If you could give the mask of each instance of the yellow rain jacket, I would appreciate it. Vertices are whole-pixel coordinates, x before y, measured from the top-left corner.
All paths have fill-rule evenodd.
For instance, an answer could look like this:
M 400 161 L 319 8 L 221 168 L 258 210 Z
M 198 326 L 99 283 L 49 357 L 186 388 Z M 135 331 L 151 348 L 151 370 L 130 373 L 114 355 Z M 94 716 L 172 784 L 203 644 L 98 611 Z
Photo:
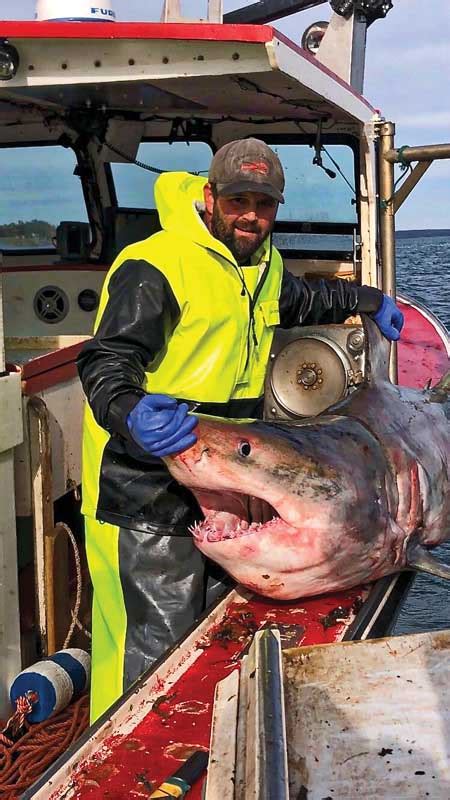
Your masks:
M 126 247 L 115 260 L 106 278 L 101 297 L 93 339 L 86 344 L 79 358 L 79 370 L 88 400 L 85 413 L 83 451 L 83 514 L 125 527 L 182 534 L 199 514 L 192 497 L 172 479 L 161 460 L 145 455 L 131 439 L 125 422 L 127 414 L 145 392 L 159 392 L 198 404 L 198 411 L 234 417 L 255 416 L 263 393 L 264 378 L 275 326 L 279 323 L 279 299 L 283 268 L 279 253 L 267 239 L 253 259 L 253 266 L 240 267 L 227 247 L 210 234 L 197 210 L 197 202 L 202 201 L 205 179 L 185 173 L 165 173 L 157 179 L 154 192 L 162 229 L 148 239 Z

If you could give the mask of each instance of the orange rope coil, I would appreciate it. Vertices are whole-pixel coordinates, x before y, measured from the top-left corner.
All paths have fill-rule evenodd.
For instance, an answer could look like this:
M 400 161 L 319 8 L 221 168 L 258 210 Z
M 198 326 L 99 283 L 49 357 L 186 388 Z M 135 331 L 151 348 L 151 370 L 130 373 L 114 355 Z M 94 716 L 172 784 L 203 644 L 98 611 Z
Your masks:
M 11 744 L 0 741 L 0 797 L 4 800 L 16 800 L 35 781 L 40 777 L 43 773 L 83 732 L 89 725 L 89 696 L 86 692 L 76 701 L 51 718 L 32 725 L 27 722 L 24 713 L 22 726 L 26 731 L 19 740 Z

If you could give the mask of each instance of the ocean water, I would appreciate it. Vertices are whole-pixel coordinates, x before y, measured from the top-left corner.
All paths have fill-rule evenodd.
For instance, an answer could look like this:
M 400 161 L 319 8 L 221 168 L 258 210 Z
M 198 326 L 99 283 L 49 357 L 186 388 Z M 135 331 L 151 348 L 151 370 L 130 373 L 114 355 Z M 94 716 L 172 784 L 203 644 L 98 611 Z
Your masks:
M 422 302 L 437 315 L 450 332 L 450 237 L 446 236 L 403 239 L 397 240 L 397 286 L 399 294 L 404 293 Z M 450 628 L 450 582 L 424 575 L 418 575 L 400 614 L 394 629 L 394 634 L 409 633 Z M 450 542 L 434 550 L 433 554 L 442 561 L 450 564 Z

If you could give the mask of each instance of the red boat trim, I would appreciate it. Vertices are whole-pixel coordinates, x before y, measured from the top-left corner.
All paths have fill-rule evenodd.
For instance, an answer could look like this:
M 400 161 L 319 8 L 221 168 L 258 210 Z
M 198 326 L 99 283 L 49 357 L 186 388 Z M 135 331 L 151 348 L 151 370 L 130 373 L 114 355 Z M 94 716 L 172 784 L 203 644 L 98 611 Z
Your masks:
M 275 32 L 271 26 L 198 23 L 154 23 L 132 22 L 68 22 L 2 21 L 1 36 L 5 38 L 45 38 L 56 39 L 60 38 L 79 39 L 139 39 L 229 41 L 248 43 L 265 43 L 273 39 Z
M 77 377 L 76 359 L 82 347 L 84 342 L 77 343 L 63 347 L 43 355 L 36 355 L 21 366 L 13 362 L 7 364 L 7 369 L 11 372 L 20 372 L 22 376 L 22 393 L 29 396 Z
M 37 355 L 21 366 L 22 375 L 24 379 L 43 374 L 51 370 L 68 364 L 76 359 L 84 343 L 85 342 L 77 342 L 71 345 L 64 346 L 48 353 Z
M 35 376 L 29 379 L 22 380 L 22 391 L 24 395 L 31 396 L 39 393 L 56 385 L 58 385 L 78 377 L 78 372 L 75 362 L 54 368 L 48 372 Z

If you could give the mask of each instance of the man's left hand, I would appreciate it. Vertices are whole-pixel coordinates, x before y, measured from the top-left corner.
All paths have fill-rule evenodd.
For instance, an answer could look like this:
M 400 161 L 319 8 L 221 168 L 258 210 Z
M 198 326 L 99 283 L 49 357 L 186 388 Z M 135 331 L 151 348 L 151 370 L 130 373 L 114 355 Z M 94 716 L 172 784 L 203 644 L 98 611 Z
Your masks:
M 383 335 L 390 341 L 397 341 L 400 337 L 400 333 L 404 323 L 404 316 L 393 300 L 388 295 L 384 294 L 380 308 L 372 316 L 373 320 L 375 321 Z

